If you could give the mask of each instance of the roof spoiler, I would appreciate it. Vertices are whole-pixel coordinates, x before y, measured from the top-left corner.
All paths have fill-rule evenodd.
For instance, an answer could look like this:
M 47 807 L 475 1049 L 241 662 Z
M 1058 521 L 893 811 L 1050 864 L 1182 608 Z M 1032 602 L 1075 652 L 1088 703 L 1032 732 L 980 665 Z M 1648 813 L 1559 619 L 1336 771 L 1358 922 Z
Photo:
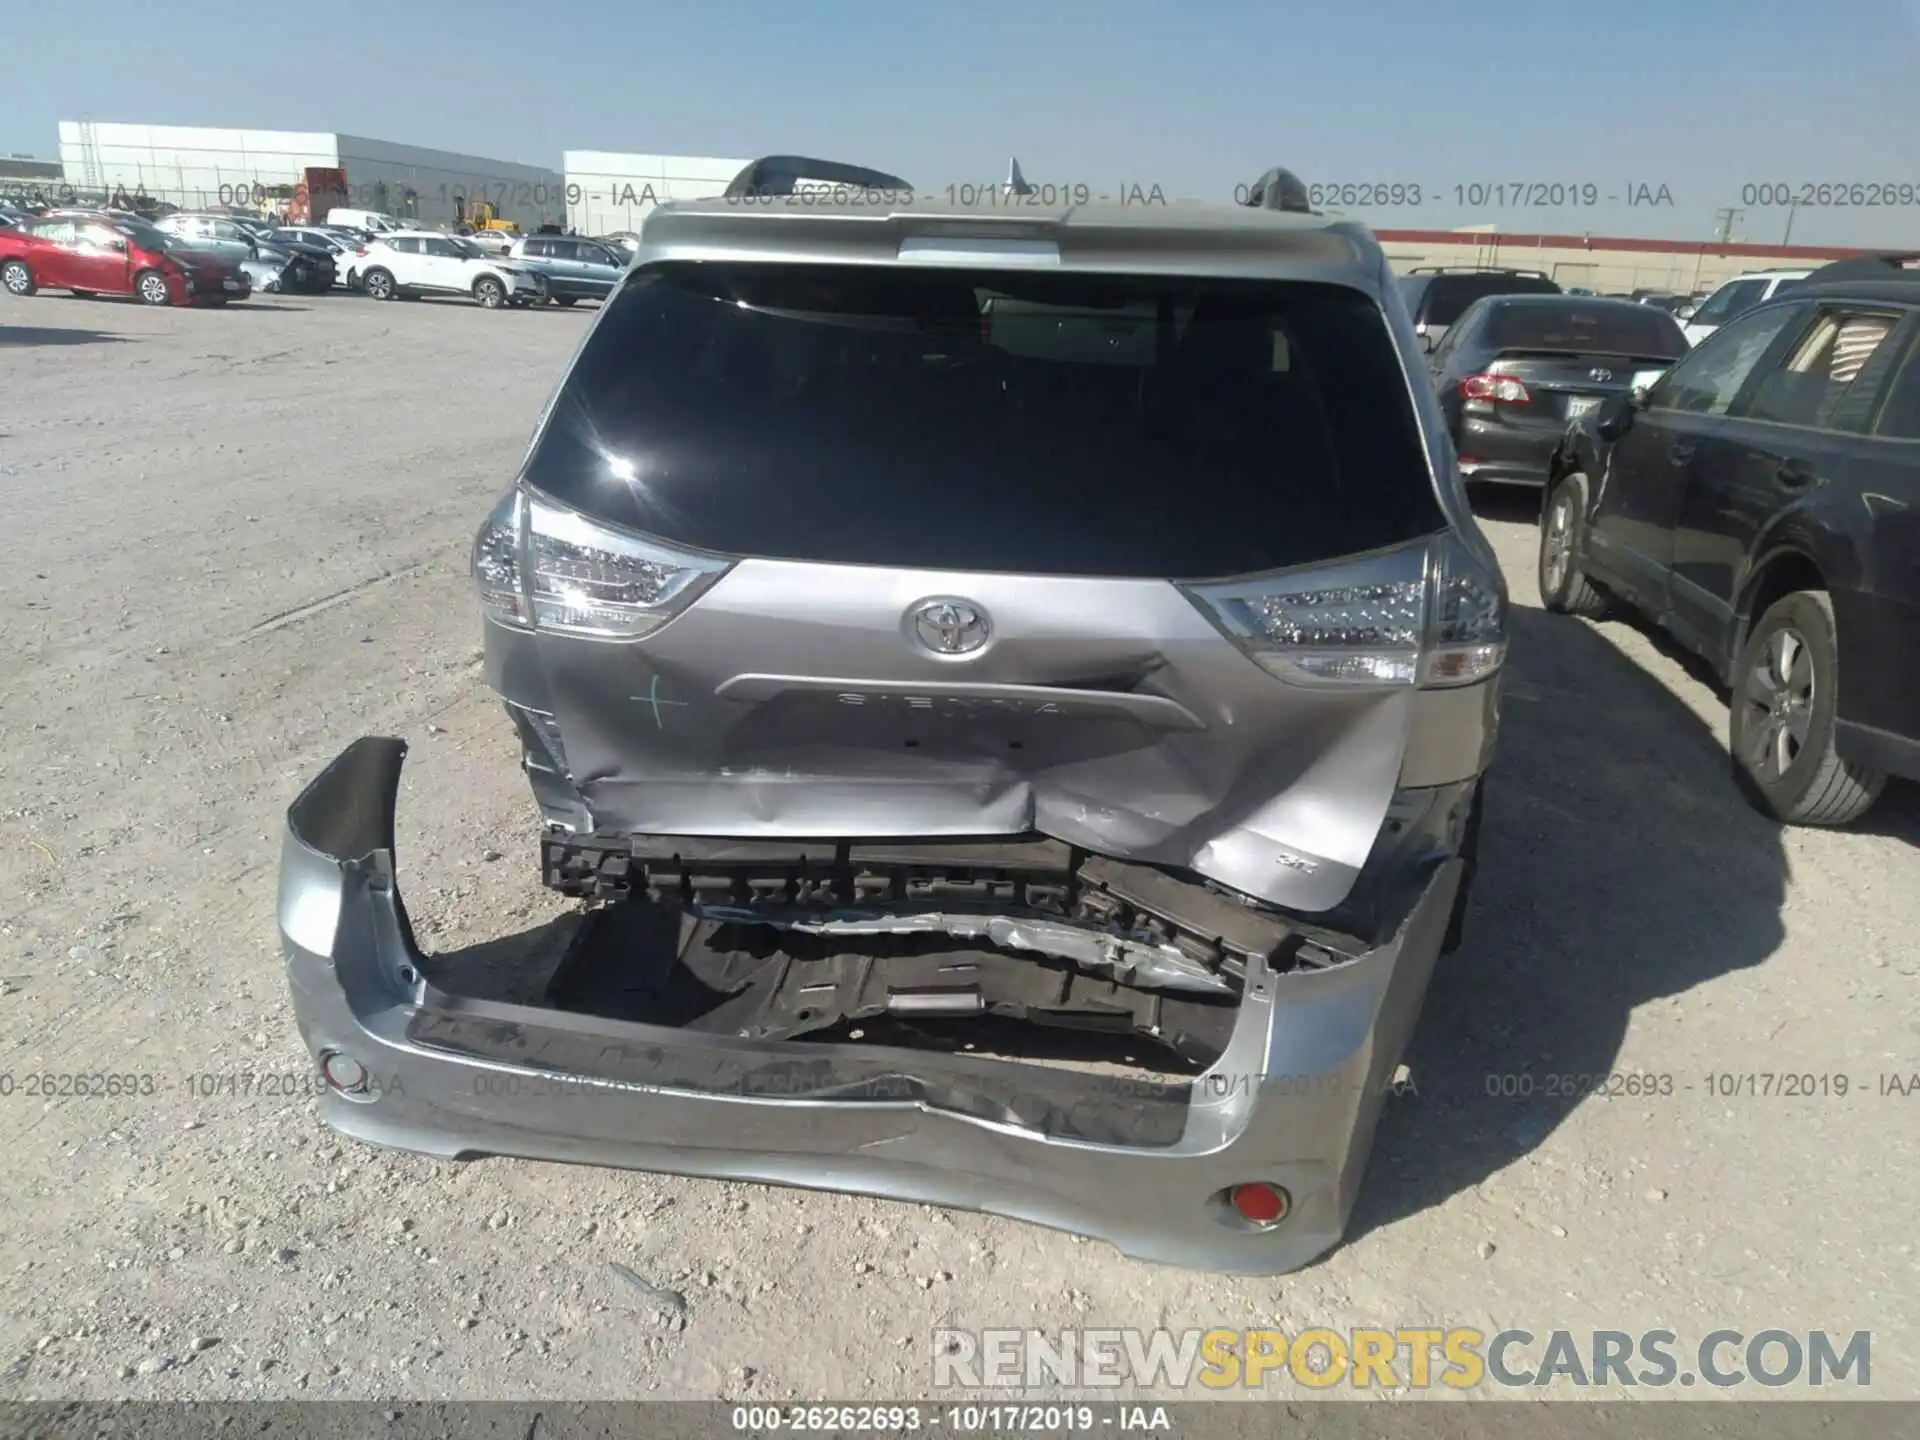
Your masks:
M 1273 167 L 1264 173 L 1247 191 L 1241 203 L 1252 208 L 1261 208 L 1305 214 L 1315 214 L 1307 187 L 1294 172 L 1282 167 Z
M 725 198 L 790 196 L 804 189 L 823 187 L 887 191 L 912 191 L 910 182 L 888 173 L 848 163 L 793 155 L 766 156 L 751 162 L 738 173 L 723 191 Z
M 1815 270 L 1798 283 L 1800 287 L 1839 281 L 1869 281 L 1895 279 L 1920 281 L 1920 269 L 1911 268 L 1920 260 L 1920 252 L 1890 252 L 1856 257 L 1831 263 Z

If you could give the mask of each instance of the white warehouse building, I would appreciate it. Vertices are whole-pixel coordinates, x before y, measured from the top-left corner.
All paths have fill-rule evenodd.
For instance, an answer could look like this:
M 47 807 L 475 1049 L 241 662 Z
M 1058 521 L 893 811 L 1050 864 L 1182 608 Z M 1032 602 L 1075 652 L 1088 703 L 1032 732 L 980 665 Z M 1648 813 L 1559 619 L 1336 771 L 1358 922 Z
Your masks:
M 750 160 L 592 151 L 565 151 L 563 156 L 569 224 L 578 233 L 596 235 L 638 230 L 647 212 L 659 202 L 717 197 Z
M 313 170 L 344 172 L 332 203 L 433 223 L 454 223 L 458 201 L 495 204 L 500 216 L 530 230 L 542 222 L 565 223 L 566 199 L 563 177 L 553 169 L 329 132 L 306 132 L 62 121 L 59 125 L 59 156 L 66 185 L 81 193 L 141 194 L 185 208 L 241 207 L 265 208 L 293 194 Z

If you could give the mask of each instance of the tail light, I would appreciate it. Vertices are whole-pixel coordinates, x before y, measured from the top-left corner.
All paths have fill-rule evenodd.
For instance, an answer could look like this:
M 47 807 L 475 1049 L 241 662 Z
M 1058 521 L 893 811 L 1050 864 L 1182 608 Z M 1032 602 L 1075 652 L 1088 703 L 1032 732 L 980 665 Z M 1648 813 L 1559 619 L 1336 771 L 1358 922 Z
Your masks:
M 1450 532 L 1428 540 L 1332 564 L 1188 588 L 1187 592 L 1249 657 L 1280 679 L 1309 686 L 1435 687 L 1469 685 L 1493 676 L 1503 663 L 1507 642 L 1506 592 L 1501 578 Z
M 637 639 L 659 628 L 684 610 L 730 568 L 732 561 L 681 550 L 639 535 L 602 526 L 581 515 L 526 495 L 516 487 L 491 513 L 476 536 L 471 568 L 485 618 L 511 627 L 606 639 Z
M 1475 374 L 1459 381 L 1459 392 L 1464 399 L 1497 404 L 1530 404 L 1530 393 L 1522 382 L 1514 377 L 1494 374 Z

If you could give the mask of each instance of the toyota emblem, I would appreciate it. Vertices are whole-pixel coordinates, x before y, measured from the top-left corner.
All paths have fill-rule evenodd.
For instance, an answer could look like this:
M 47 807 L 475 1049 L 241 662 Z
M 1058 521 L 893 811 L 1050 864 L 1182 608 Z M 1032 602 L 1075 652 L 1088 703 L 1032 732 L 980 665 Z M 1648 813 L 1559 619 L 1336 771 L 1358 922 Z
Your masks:
M 938 656 L 960 656 L 978 651 L 986 644 L 991 632 L 990 623 L 985 613 L 972 603 L 960 599 L 934 598 L 917 603 L 908 613 L 908 627 L 913 638 L 926 650 Z
M 1603 368 L 1594 368 L 1589 373 L 1589 378 L 1593 381 L 1603 383 L 1611 381 L 1614 373 L 1609 369 Z

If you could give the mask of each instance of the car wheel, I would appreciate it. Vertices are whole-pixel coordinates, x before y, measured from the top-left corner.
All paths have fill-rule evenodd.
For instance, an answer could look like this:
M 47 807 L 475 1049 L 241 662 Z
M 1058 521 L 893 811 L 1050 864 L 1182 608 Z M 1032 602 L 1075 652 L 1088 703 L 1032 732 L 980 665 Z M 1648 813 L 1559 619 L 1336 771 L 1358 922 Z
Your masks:
M 165 305 L 171 302 L 171 294 L 165 278 L 158 271 L 147 270 L 140 273 L 135 280 L 135 292 L 140 300 L 149 305 Z
M 37 288 L 35 280 L 26 264 L 17 260 L 10 260 L 0 267 L 0 284 L 4 284 L 7 291 L 14 295 L 24 297 L 33 295 Z
M 576 302 L 577 297 L 571 296 L 562 296 L 560 297 L 554 297 L 552 303 L 560 307 L 565 308 L 573 306 Z
M 500 308 L 507 303 L 507 292 L 499 280 L 489 276 L 483 276 L 475 282 L 473 289 L 474 298 L 485 308 L 494 309 Z
M 1602 616 L 1610 606 L 1608 596 L 1587 577 L 1581 562 L 1587 500 L 1587 477 L 1575 471 L 1556 483 L 1548 497 L 1541 517 L 1537 577 L 1542 602 L 1549 611 L 1592 617 Z
M 390 272 L 380 268 L 373 268 L 365 272 L 361 277 L 361 287 L 370 298 L 379 301 L 388 301 L 395 298 L 396 288 Z
M 1842 760 L 1836 752 L 1838 642 L 1831 602 L 1825 591 L 1798 591 L 1771 605 L 1749 632 L 1735 669 L 1731 703 L 1730 748 L 1743 791 L 1765 812 L 1788 824 L 1830 826 L 1848 824 L 1873 805 L 1885 785 L 1885 775 Z

